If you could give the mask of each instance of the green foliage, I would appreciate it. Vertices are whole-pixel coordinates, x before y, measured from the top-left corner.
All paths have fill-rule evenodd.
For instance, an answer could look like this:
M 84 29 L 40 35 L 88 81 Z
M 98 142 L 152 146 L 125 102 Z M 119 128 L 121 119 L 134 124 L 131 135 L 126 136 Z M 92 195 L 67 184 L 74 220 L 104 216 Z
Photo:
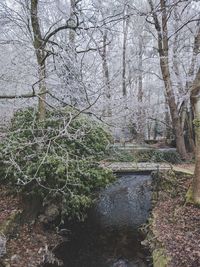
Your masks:
M 194 119 L 193 122 L 194 126 L 198 128 L 200 127 L 200 120 L 198 119 Z
M 135 160 L 135 158 L 132 153 L 131 153 L 128 151 L 112 147 L 107 151 L 106 159 L 107 161 L 116 162 L 131 162 Z
M 160 248 L 159 249 L 155 249 L 153 252 L 153 266 L 156 267 L 165 267 L 169 266 L 169 263 L 171 259 L 167 254 L 165 250 L 166 249 Z
M 139 151 L 136 153 L 136 157 L 137 161 L 142 162 L 165 162 L 174 164 L 177 163 L 181 163 L 181 159 L 179 155 L 176 151 L 168 150 L 158 151 L 160 150 L 148 150 L 144 151 Z
M 177 190 L 178 182 L 179 182 L 175 173 L 171 170 L 167 171 L 161 172 L 158 172 L 156 171 L 152 173 L 153 181 L 153 187 L 154 191 L 153 198 L 157 203 L 158 198 L 158 194 L 160 191 L 160 197 L 165 197 L 165 196 L 164 192 L 171 197 L 176 197 L 179 193 Z
M 181 159 L 179 154 L 175 151 L 170 151 L 172 150 L 167 151 L 167 150 L 165 151 L 156 151 L 153 153 L 152 160 L 156 162 L 166 162 L 174 164 L 177 163 L 181 163 Z
M 41 123 L 37 119 L 37 113 L 31 108 L 17 112 L 12 121 L 12 126 L 6 138 L 1 146 L 1 156 L 3 164 L 1 167 L 1 178 L 13 184 L 18 185 L 18 188 L 27 194 L 34 194 L 42 196 L 44 200 L 43 204 L 55 201 L 59 206 L 62 214 L 72 218 L 84 219 L 87 208 L 91 205 L 95 191 L 105 186 L 114 179 L 112 173 L 99 167 L 97 162 L 102 158 L 106 151 L 111 139 L 111 137 L 103 127 L 93 120 L 84 115 L 79 115 L 78 112 L 72 109 L 62 109 L 54 111 L 48 111 L 46 121 Z
M 170 150 L 165 150 L 161 151 L 161 150 L 148 149 L 142 150 L 128 151 L 121 149 L 111 147 L 108 151 L 107 154 L 107 158 L 105 158 L 109 161 L 118 162 L 133 162 L 131 161 L 140 162 L 165 162 L 174 164 L 177 163 L 181 163 L 181 159 L 179 155 L 176 151 Z

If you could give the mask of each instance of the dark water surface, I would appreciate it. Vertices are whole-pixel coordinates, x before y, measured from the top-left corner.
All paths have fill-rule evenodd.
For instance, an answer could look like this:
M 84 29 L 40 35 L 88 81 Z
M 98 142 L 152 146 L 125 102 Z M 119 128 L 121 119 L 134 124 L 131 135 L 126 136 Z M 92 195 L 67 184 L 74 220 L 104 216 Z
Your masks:
M 140 244 L 140 238 L 137 233 L 129 229 L 118 231 L 119 230 L 107 231 L 95 232 L 91 230 L 87 229 L 79 230 L 73 238 L 73 241 L 64 243 L 59 249 L 59 255 L 64 261 L 66 267 L 133 267 L 143 267 L 152 266 L 148 263 L 147 258 L 148 254 L 143 249 Z
M 149 215 L 149 211 L 151 207 L 151 176 L 144 174 L 120 174 L 117 181 L 101 192 L 96 205 L 91 211 L 87 222 L 73 226 L 69 240 L 62 244 L 56 251 L 56 255 L 64 261 L 64 267 L 150 267 L 151 265 L 148 260 L 149 256 L 147 251 L 144 250 L 140 243 L 142 238 L 138 233 L 138 228 L 141 224 L 145 223 Z
M 99 223 L 101 227 L 111 227 L 122 228 L 127 227 L 137 229 L 141 224 L 145 223 L 148 218 L 151 207 L 151 178 L 150 174 L 140 173 L 141 174 L 125 173 L 120 173 L 116 182 L 109 186 L 101 192 L 95 208 L 96 217 L 97 217 L 96 223 Z

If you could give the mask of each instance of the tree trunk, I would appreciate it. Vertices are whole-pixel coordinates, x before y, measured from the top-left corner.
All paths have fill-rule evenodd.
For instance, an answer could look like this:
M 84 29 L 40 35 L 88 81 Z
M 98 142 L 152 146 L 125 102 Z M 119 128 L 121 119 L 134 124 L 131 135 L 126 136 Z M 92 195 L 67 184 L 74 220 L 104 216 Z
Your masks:
M 138 105 L 139 103 L 138 110 L 138 137 L 137 135 L 138 142 L 143 142 L 145 138 L 145 112 L 143 106 L 142 108 L 143 98 L 143 70 L 142 72 L 143 66 L 143 44 L 142 40 L 143 38 L 142 33 L 139 37 L 139 69 L 138 86 Z
M 194 81 L 191 93 L 191 101 L 193 108 L 194 114 L 195 138 L 195 142 L 196 146 L 195 153 L 195 172 L 193 182 L 193 186 L 192 190 L 193 194 L 193 199 L 195 203 L 200 205 L 200 68 L 199 68 L 195 81 Z
M 128 26 L 129 22 L 127 18 L 124 18 L 123 21 L 123 45 L 122 62 L 122 92 L 124 97 L 128 96 L 127 95 L 126 80 L 126 56 L 127 42 L 128 30 Z M 127 6 L 125 6 L 124 9 L 124 16 L 126 16 L 126 12 Z
M 177 150 L 183 160 L 187 158 L 187 156 L 184 139 L 183 130 L 181 126 L 181 121 L 179 116 L 178 109 L 176 102 L 173 88 L 170 73 L 169 64 L 169 60 L 168 49 L 169 51 L 168 42 L 168 27 L 167 29 L 168 15 L 166 9 L 166 0 L 160 0 L 161 8 L 162 21 L 161 26 L 155 10 L 154 9 L 152 0 L 148 0 L 153 14 L 153 17 L 158 36 L 158 49 L 160 60 L 160 65 L 163 79 L 165 88 L 165 91 L 167 99 L 167 103 L 169 104 L 170 114 L 171 116 L 173 129 L 175 134 Z
M 188 137 L 189 147 L 189 151 L 193 153 L 195 152 L 195 142 L 194 133 L 193 118 L 193 112 L 191 106 L 190 109 L 188 113 L 187 125 L 188 131 Z
M 166 98 L 165 105 L 165 123 L 166 127 L 165 132 L 165 137 L 166 141 L 171 139 L 172 135 L 172 132 L 170 127 L 171 125 L 171 121 L 169 111 L 169 106 L 167 102 L 167 100 Z
M 71 29 L 69 31 L 69 42 L 72 49 L 75 49 L 75 31 Z M 74 0 L 70 0 L 71 10 L 70 9 L 70 14 L 71 20 L 76 20 L 76 18 L 74 14 L 75 14 L 76 5 L 76 1 Z
M 193 196 L 194 202 L 200 204 L 200 98 L 199 96 L 194 106 L 195 118 L 195 141 L 196 145 L 195 158 L 195 173 L 193 183 Z
M 45 102 L 46 98 L 46 90 L 47 92 L 45 79 L 46 77 L 45 57 L 45 53 L 43 43 L 42 36 L 39 23 L 38 14 L 38 0 L 31 0 L 31 21 L 33 33 L 33 43 L 36 55 L 38 67 L 39 85 L 39 100 L 38 107 L 39 117 L 39 121 L 43 121 L 45 118 L 46 106 Z
M 180 118 L 178 112 L 177 104 L 176 103 L 174 94 L 171 81 L 169 69 L 168 65 L 168 61 L 167 61 L 161 57 L 160 62 L 162 73 L 163 78 L 165 86 L 166 94 L 170 110 L 170 112 L 172 120 L 172 124 L 175 134 L 177 150 L 183 159 L 185 159 L 188 157 L 187 156 L 184 139 L 183 130 L 181 126 L 181 123 Z
M 182 127 L 187 126 L 188 136 L 188 140 L 189 150 L 190 152 L 194 152 L 195 150 L 193 124 L 192 122 L 193 118 L 192 109 L 190 108 L 188 112 L 187 107 L 187 102 L 185 99 L 182 105 L 181 116 Z M 200 47 L 200 20 L 197 24 L 197 32 L 194 39 L 193 49 L 193 53 L 191 61 L 190 66 L 188 73 L 188 79 L 186 83 L 184 91 L 187 92 L 192 85 L 192 81 L 194 78 L 195 71 Z
M 103 34 L 103 48 L 101 52 L 100 50 L 100 55 L 102 59 L 102 64 L 104 79 L 105 88 L 104 93 L 105 99 L 104 108 L 104 112 L 105 116 L 112 116 L 111 101 L 111 89 L 109 73 L 108 63 L 107 56 L 107 31 L 105 30 Z

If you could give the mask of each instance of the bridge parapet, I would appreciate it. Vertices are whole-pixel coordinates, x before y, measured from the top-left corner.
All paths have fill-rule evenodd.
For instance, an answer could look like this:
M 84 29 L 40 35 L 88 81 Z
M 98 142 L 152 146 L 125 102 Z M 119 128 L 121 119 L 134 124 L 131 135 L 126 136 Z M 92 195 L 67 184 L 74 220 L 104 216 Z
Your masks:
M 109 162 L 105 162 L 101 164 L 102 167 L 107 168 L 113 171 L 114 172 L 136 172 L 151 171 L 155 171 L 157 170 L 162 171 L 171 170 L 172 168 L 173 167 L 169 164 L 165 163 L 160 163 L 142 162 L 115 162 L 111 163 Z

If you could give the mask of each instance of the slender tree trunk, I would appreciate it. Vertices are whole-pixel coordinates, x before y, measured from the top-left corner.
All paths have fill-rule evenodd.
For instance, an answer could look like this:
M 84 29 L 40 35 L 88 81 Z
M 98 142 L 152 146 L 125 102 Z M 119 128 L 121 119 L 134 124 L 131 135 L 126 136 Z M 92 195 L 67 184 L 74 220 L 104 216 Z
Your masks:
M 193 112 L 191 106 L 190 108 L 187 116 L 188 118 L 187 122 L 188 134 L 189 150 L 190 152 L 194 153 L 195 151 L 195 143 L 194 139 L 195 141 L 194 134 L 193 119 Z
M 36 55 L 38 67 L 39 85 L 39 99 L 38 108 L 39 116 L 39 120 L 42 121 L 45 119 L 46 106 L 45 102 L 46 98 L 46 90 L 47 92 L 45 79 L 46 77 L 45 56 L 45 52 L 44 50 L 42 36 L 39 23 L 38 12 L 38 0 L 31 0 L 31 21 L 33 33 L 33 43 Z
M 191 93 L 191 101 L 193 108 L 194 113 L 195 139 L 196 147 L 195 152 L 195 172 L 193 182 L 193 199 L 195 203 L 200 204 L 200 68 L 199 68 L 195 81 L 194 81 Z
M 166 123 L 165 136 L 166 140 L 170 140 L 171 138 L 171 128 L 168 126 L 171 126 L 171 123 L 169 111 L 169 106 L 167 102 L 167 100 L 166 98 L 165 105 L 165 125 Z
M 158 48 L 160 60 L 160 65 L 163 79 L 165 88 L 166 95 L 169 106 L 172 122 L 172 124 L 174 131 L 176 139 L 176 144 L 177 150 L 180 155 L 183 159 L 187 159 L 187 156 L 184 139 L 183 130 L 181 126 L 181 123 L 179 115 L 173 88 L 170 74 L 168 50 L 169 50 L 168 43 L 168 31 L 167 26 L 168 18 L 166 8 L 166 0 L 160 0 L 161 8 L 162 21 L 161 26 L 156 13 L 155 11 L 154 13 L 154 9 L 152 0 L 148 0 L 152 11 L 156 30 L 157 30 L 158 38 Z
M 176 76 L 177 80 L 177 86 L 179 94 L 179 95 L 183 95 L 185 92 L 185 88 L 183 86 L 180 74 L 180 67 L 179 69 L 180 63 L 179 58 L 177 54 L 178 53 L 179 43 L 179 35 L 180 34 L 176 33 L 174 38 L 173 45 L 173 67 L 172 67 Z M 177 6 L 175 6 L 174 9 L 174 16 L 175 20 L 174 31 L 176 32 L 178 31 L 179 23 L 179 19 L 177 10 Z
M 145 138 L 145 112 L 143 108 L 142 109 L 143 97 L 143 70 L 142 72 L 143 66 L 143 43 L 142 41 L 143 37 L 144 36 L 140 35 L 139 40 L 139 69 L 138 86 L 138 102 L 139 106 L 138 113 L 138 138 L 137 138 L 139 142 L 143 142 Z
M 181 111 L 181 119 L 182 127 L 187 126 L 188 136 L 188 140 L 189 150 L 190 152 L 194 152 L 195 151 L 194 136 L 193 124 L 192 122 L 193 118 L 192 109 L 190 108 L 188 112 L 187 107 L 188 101 L 184 100 Z M 197 24 L 197 32 L 195 38 L 194 37 L 193 53 L 190 66 L 188 73 L 188 79 L 185 86 L 185 92 L 189 90 L 189 89 L 192 85 L 192 82 L 194 78 L 195 70 L 198 56 L 200 47 L 200 20 Z
M 128 32 L 129 20 L 126 18 L 124 18 L 123 23 L 123 46 L 122 50 L 123 48 L 122 59 L 122 92 L 124 97 L 128 96 L 127 95 L 126 80 L 126 58 L 127 42 Z M 127 6 L 125 6 L 124 11 L 124 16 L 126 16 L 126 12 Z
M 105 88 L 104 92 L 105 98 L 104 112 L 105 116 L 112 116 L 111 101 L 111 87 L 110 83 L 109 70 L 107 56 L 107 31 L 105 30 L 103 34 L 103 48 L 100 52 L 100 55 L 102 59 L 102 64 L 104 79 Z
M 164 82 L 169 106 L 172 120 L 172 125 L 175 133 L 177 150 L 183 159 L 186 159 L 187 157 L 184 139 L 183 130 L 181 126 L 181 123 L 175 98 L 172 86 L 170 75 L 168 67 L 168 61 L 165 61 L 167 60 L 161 58 L 160 61 L 162 72 Z
M 72 49 L 75 49 L 75 31 L 71 29 L 69 31 L 69 39 L 70 45 Z M 76 4 L 75 0 L 70 0 L 71 8 L 70 12 L 70 16 L 72 20 L 74 19 L 75 21 L 75 17 L 74 13 L 75 15 Z

